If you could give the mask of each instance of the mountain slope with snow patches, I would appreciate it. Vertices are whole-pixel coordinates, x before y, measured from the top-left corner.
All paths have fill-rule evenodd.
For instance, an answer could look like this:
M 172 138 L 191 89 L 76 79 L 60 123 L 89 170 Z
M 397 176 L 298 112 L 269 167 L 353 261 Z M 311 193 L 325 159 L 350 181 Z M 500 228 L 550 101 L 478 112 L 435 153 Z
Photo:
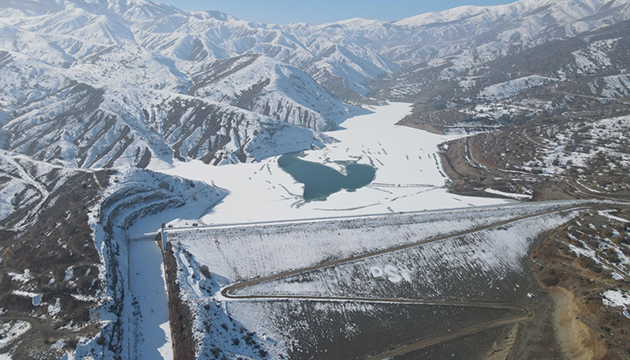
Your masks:
M 145 167 L 152 163 L 170 163 L 172 159 L 203 158 L 208 162 L 241 161 L 257 157 L 247 153 L 246 143 L 257 137 L 254 128 L 246 136 L 245 128 L 255 122 L 271 124 L 273 119 L 317 131 L 332 129 L 355 110 L 344 104 L 339 98 L 354 104 L 369 102 L 370 82 L 411 65 L 417 70 L 435 69 L 442 78 L 449 78 L 484 63 L 552 40 L 570 37 L 627 19 L 630 11 L 626 0 L 573 0 L 537 2 L 526 0 L 507 5 L 488 7 L 462 7 L 439 13 L 424 14 L 394 22 L 355 19 L 316 26 L 305 24 L 275 25 L 247 22 L 219 12 L 186 12 L 171 6 L 143 0 L 89 0 L 22 2 L 3 0 L 0 7 L 0 110 L 0 144 L 3 148 L 45 160 L 83 167 L 136 166 Z M 604 94 L 623 94 L 626 90 L 624 77 L 610 77 L 602 83 L 592 84 Z M 585 71 L 598 64 L 597 59 L 575 52 L 577 64 Z M 212 109 L 182 111 L 181 101 Z M 192 119 L 195 125 L 178 128 Z M 233 131 L 237 124 L 251 124 Z M 319 146 L 316 140 L 309 146 Z
M 189 94 L 205 99 L 226 103 L 302 127 L 321 131 L 334 129 L 342 121 L 349 116 L 349 108 L 340 103 L 336 98 L 302 71 L 271 58 L 259 55 L 244 55 L 238 57 L 219 60 L 210 63 L 195 72 L 192 76 L 193 85 L 189 90 Z
M 141 316 L 136 316 L 133 306 L 134 294 L 128 293 L 127 229 L 145 217 L 169 211 L 199 216 L 227 195 L 227 191 L 202 183 L 141 169 L 128 169 L 121 171 L 68 168 L 34 160 L 24 155 L 0 151 L 0 267 L 4 284 L 0 289 L 0 314 L 3 325 L 7 317 L 17 318 L 33 326 L 3 344 L 3 353 L 9 357 L 20 358 L 26 354 L 30 357 L 45 354 L 45 358 L 63 358 L 74 354 L 75 358 L 91 358 L 96 359 L 127 358 L 129 344 L 142 344 L 145 340 L 132 331 L 128 319 L 142 320 Z M 149 224 L 151 230 L 159 229 L 159 220 Z
M 219 163 L 228 158 L 236 162 L 258 157 L 263 153 L 270 155 L 322 146 L 321 136 L 314 133 L 300 140 L 308 142 L 293 147 L 285 140 L 271 139 L 269 150 L 261 141 L 255 141 L 261 150 L 252 155 L 246 145 L 265 129 L 275 128 L 279 137 L 292 133 L 307 134 L 303 129 L 330 130 L 348 116 L 351 109 L 301 71 L 267 57 L 260 57 L 251 68 L 224 69 L 230 77 L 222 79 L 222 90 L 206 81 L 214 75 L 211 60 L 185 60 L 138 44 L 134 33 L 154 22 L 149 21 L 185 12 L 147 2 L 78 2 L 50 5 L 50 13 L 33 15 L 27 8 L 20 17 L 8 9 L 0 11 L 0 70 L 3 89 L 0 95 L 1 147 L 47 161 L 56 161 L 77 167 L 147 166 L 151 163 L 169 163 L 174 159 L 198 158 Z M 267 78 L 271 86 L 261 94 L 250 91 Z M 201 104 L 203 112 L 196 108 L 179 111 L 184 107 L 176 102 Z M 279 120 L 300 127 L 280 125 Z M 226 155 L 216 161 L 214 154 Z M 181 127 L 193 121 L 193 126 Z M 288 147 L 277 147 L 282 142 Z M 10 7 L 20 7 L 11 2 Z
M 469 127 L 487 130 L 534 120 L 568 121 L 575 136 L 589 143 L 583 161 L 597 162 L 602 155 L 622 161 L 623 140 L 601 148 L 601 142 L 626 129 L 630 83 L 628 72 L 630 0 L 523 0 L 504 6 L 462 7 L 438 13 L 423 14 L 392 22 L 356 19 L 314 26 L 307 24 L 276 25 L 251 22 L 218 12 L 189 12 L 147 0 L 0 0 L 0 238 L 0 315 L 34 317 L 33 323 L 50 322 L 52 335 L 33 351 L 62 356 L 67 349 L 78 358 L 125 358 L 144 343 L 138 322 L 137 294 L 129 290 L 128 230 L 139 233 L 169 217 L 201 216 L 227 195 L 227 190 L 138 168 L 164 169 L 176 162 L 199 160 L 211 166 L 252 162 L 280 154 L 323 147 L 336 141 L 321 132 L 335 129 L 350 116 L 368 111 L 358 107 L 390 99 L 415 101 L 414 114 L 404 123 L 437 131 L 467 131 Z M 533 171 L 545 165 L 568 169 L 577 152 L 553 126 L 545 124 L 552 142 L 546 142 L 545 163 L 523 163 Z M 208 300 L 207 320 L 224 319 L 197 329 L 219 331 L 232 318 Z M 602 184 L 604 190 L 617 191 L 624 166 L 614 165 L 598 175 L 615 184 Z M 396 156 L 375 128 L 362 121 L 364 131 L 376 134 L 380 158 Z M 29 329 L 17 339 L 13 353 L 26 350 L 35 331 Z M 343 249 L 332 244 L 317 262 L 342 257 Z M 76 347 L 66 335 L 70 326 L 81 338 Z M 260 263 L 243 263 L 253 274 L 262 269 Z M 394 136 L 394 141 L 406 145 L 420 140 Z M 260 351 L 249 349 L 243 354 L 255 358 Z M 239 176 L 224 176 L 222 181 L 240 181 Z M 364 189 L 392 194 L 382 181 L 383 189 Z M 427 160 L 440 168 L 437 155 Z M 238 206 L 253 208 L 249 198 Z M 332 228 L 330 242 L 341 234 Z M 363 155 L 373 155 L 363 142 Z M 513 149 L 511 142 L 500 158 Z M 358 135 L 357 143 L 370 140 Z M 439 187 L 445 178 L 440 169 Z M 610 120 L 596 122 L 605 114 Z M 377 160 L 383 169 L 388 162 Z

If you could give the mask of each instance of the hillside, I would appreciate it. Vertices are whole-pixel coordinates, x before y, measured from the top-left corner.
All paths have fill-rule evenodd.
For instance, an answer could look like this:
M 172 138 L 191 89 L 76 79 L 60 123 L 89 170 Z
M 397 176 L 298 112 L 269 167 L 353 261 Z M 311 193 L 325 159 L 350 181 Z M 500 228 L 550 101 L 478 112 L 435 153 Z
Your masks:
M 0 182 L 2 211 L 0 215 L 0 270 L 0 316 L 2 336 L 1 350 L 13 359 L 60 358 L 68 352 L 77 352 L 78 358 L 90 354 L 105 358 L 114 358 L 128 352 L 127 347 L 132 334 L 128 333 L 128 314 L 134 311 L 126 304 L 131 302 L 127 284 L 128 267 L 126 230 L 140 218 L 169 209 L 176 209 L 186 205 L 206 209 L 226 195 L 224 190 L 186 180 L 144 170 L 129 170 L 122 172 L 102 170 L 96 171 L 64 168 L 33 160 L 25 156 L 2 152 L 0 156 Z
M 472 115 L 442 114 L 439 110 L 478 96 L 491 96 L 498 91 L 504 101 L 534 86 L 555 84 L 554 79 L 586 71 L 597 49 L 574 49 L 576 58 L 572 64 L 559 64 L 539 78 L 502 84 L 535 72 L 531 69 L 493 70 L 519 53 L 555 40 L 563 41 L 628 19 L 628 3 L 618 0 L 613 2 L 572 0 L 560 3 L 523 1 L 510 5 L 481 8 L 465 7 L 436 14 L 425 14 L 391 23 L 358 19 L 316 26 L 306 24 L 272 25 L 248 22 L 218 12 L 188 12 L 149 1 L 67 1 L 50 1 L 38 5 L 5 1 L 0 8 L 0 69 L 2 90 L 0 94 L 3 148 L 47 161 L 58 160 L 67 165 L 82 167 L 155 166 L 178 159 L 202 159 L 211 163 L 237 162 L 260 157 L 247 150 L 247 143 L 258 138 L 258 127 L 273 119 L 313 130 L 329 130 L 357 111 L 342 102 L 358 105 L 382 99 L 410 99 L 419 104 L 415 112 L 451 124 L 477 116 L 473 105 Z M 624 94 L 627 81 L 618 68 L 591 86 L 593 92 L 612 98 Z M 306 147 L 263 152 L 266 156 L 318 146 L 317 134 Z M 455 86 L 459 95 L 452 99 L 433 94 Z M 184 124 L 193 119 L 194 125 L 175 135 L 172 124 Z M 459 84 L 476 88 L 463 96 Z M 192 105 L 201 109 L 185 112 L 180 109 Z M 545 104 L 531 104 L 527 107 L 537 111 Z M 476 85 L 474 78 L 493 79 Z M 624 47 L 623 40 L 606 45 Z M 566 93 L 574 94 L 572 83 Z M 423 90 L 416 100 L 420 86 Z
M 89 359 L 188 358 L 212 359 L 447 358 L 512 359 L 549 357 L 623 359 L 629 339 L 630 209 L 630 0 L 522 0 L 506 5 L 481 7 L 467 6 L 388 22 L 357 18 L 320 25 L 255 23 L 215 11 L 193 12 L 147 0 L 0 0 L 0 359 Z M 284 158 L 327 175 L 288 171 L 276 156 L 292 153 Z M 315 177 L 331 190 L 311 199 L 304 195 Z M 370 176 L 351 186 L 346 184 L 359 178 L 357 168 Z
M 405 124 L 431 129 L 441 132 L 470 132 L 479 129 L 500 127 L 512 124 L 519 125 L 532 120 L 543 120 L 549 122 L 580 120 L 598 120 L 605 116 L 626 115 L 630 110 L 625 99 L 628 95 L 626 69 L 630 48 L 627 38 L 628 21 L 568 39 L 558 40 L 470 68 L 466 72 L 444 78 L 433 70 L 423 70 L 415 73 L 416 86 L 427 83 L 422 92 L 416 95 L 403 95 L 415 99 L 414 113 L 405 120 Z

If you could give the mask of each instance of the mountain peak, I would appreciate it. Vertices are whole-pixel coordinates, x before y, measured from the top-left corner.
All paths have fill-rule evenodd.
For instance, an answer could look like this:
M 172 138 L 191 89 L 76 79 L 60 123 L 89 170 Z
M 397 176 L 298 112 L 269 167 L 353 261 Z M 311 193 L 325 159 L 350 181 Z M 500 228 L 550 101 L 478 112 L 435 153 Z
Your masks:
M 366 19 L 364 18 L 357 17 L 349 19 L 320 25 L 320 27 L 324 28 L 329 27 L 348 27 L 348 28 L 365 26 L 382 24 L 386 22 L 383 21 Z
M 394 22 L 396 26 L 417 27 L 435 24 L 454 22 L 487 14 L 494 18 L 509 16 L 514 17 L 529 13 L 536 13 L 544 11 L 548 11 L 554 15 L 558 20 L 567 19 L 577 19 L 585 16 L 585 13 L 597 11 L 605 5 L 609 4 L 615 6 L 629 3 L 629 0 L 615 0 L 611 1 L 605 0 L 521 0 L 510 4 L 489 6 L 463 6 L 439 12 L 433 12 L 421 14 L 407 18 Z

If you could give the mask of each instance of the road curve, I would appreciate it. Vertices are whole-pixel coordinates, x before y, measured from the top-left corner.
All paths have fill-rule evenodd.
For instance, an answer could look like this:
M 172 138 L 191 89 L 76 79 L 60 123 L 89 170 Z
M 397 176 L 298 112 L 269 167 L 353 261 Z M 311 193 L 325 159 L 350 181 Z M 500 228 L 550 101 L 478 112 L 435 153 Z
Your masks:
M 221 291 L 221 295 L 226 298 L 237 299 L 240 297 L 234 294 L 234 291 L 250 286 L 265 282 L 324 268 L 369 258 L 432 243 L 473 233 L 497 227 L 532 218 L 561 212 L 586 209 L 594 204 L 589 205 L 573 205 L 535 214 L 531 214 L 471 229 L 439 236 L 420 241 L 375 251 L 352 257 L 332 261 L 304 268 L 289 271 L 264 277 L 233 284 L 224 287 Z
M 286 295 L 239 295 L 234 292 L 249 286 L 290 276 L 377 256 L 469 234 L 531 218 L 562 212 L 580 210 L 592 207 L 595 204 L 569 206 L 540 213 L 527 215 L 508 220 L 495 223 L 464 231 L 449 234 L 391 248 L 375 251 L 357 256 L 333 261 L 313 266 L 229 285 L 221 289 L 221 295 L 227 300 L 264 301 L 279 301 L 294 300 L 332 302 L 350 301 L 354 302 L 444 306 L 477 307 L 496 309 L 505 309 L 519 311 L 519 314 L 514 315 L 462 328 L 392 349 L 382 353 L 369 356 L 367 359 L 373 360 L 384 359 L 416 351 L 440 343 L 456 339 L 460 337 L 495 328 L 524 321 L 534 315 L 533 311 L 524 305 L 508 303 L 474 302 L 442 301 L 433 301 L 417 299 L 399 299 L 356 297 L 320 296 Z

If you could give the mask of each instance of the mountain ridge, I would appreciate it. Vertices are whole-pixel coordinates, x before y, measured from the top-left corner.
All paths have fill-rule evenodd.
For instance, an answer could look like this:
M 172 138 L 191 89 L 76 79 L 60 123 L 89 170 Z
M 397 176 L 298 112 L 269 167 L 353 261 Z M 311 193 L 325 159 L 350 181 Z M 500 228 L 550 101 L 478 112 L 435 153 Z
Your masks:
M 254 123 L 268 124 L 279 121 L 316 131 L 329 130 L 358 110 L 350 105 L 375 104 L 387 97 L 386 93 L 375 91 L 374 81 L 391 78 L 396 83 L 391 89 L 407 85 L 414 77 L 400 74 L 433 72 L 438 80 L 450 79 L 496 59 L 551 41 L 568 38 L 625 20 L 630 13 L 630 3 L 625 0 L 573 0 L 536 2 L 524 0 L 512 4 L 486 7 L 461 7 L 437 13 L 423 14 L 392 22 L 355 19 L 320 25 L 296 24 L 283 25 L 248 22 L 220 12 L 189 12 L 147 0 L 100 0 L 46 1 L 36 10 L 32 3 L 3 0 L 0 21 L 3 86 L 0 114 L 5 149 L 83 167 L 134 166 L 188 159 L 201 158 L 210 163 L 249 161 L 257 158 L 245 144 L 252 142 L 259 132 L 250 126 Z M 61 119 L 68 126 L 72 116 L 68 109 L 82 112 L 82 119 L 91 119 L 86 128 L 76 116 L 71 122 L 76 129 L 50 134 L 50 119 Z M 322 136 L 312 133 L 310 142 L 285 151 L 322 146 Z M 163 132 L 175 124 L 183 126 L 194 118 L 189 131 Z M 178 101 L 197 105 L 185 112 Z M 607 79 L 624 85 L 625 77 Z M 95 106 L 86 113 L 85 102 Z M 301 130 L 290 130 L 292 134 L 306 134 Z M 80 91 L 89 91 L 89 96 L 79 96 Z M 39 144 L 26 137 L 40 138 Z M 605 88 L 610 93 L 624 91 Z

